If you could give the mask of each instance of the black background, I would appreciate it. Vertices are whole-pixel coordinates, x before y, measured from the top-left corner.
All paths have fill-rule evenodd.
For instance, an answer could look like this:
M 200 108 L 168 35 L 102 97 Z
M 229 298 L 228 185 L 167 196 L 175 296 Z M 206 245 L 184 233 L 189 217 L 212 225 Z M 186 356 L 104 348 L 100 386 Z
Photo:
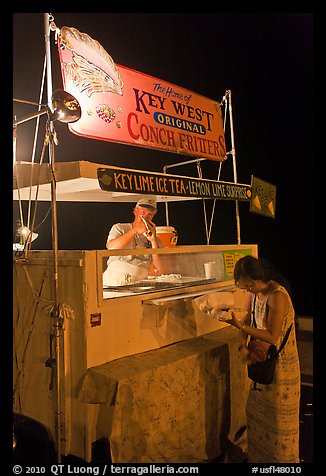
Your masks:
M 143 72 L 220 102 L 227 89 L 232 91 L 233 120 L 238 182 L 250 185 L 251 174 L 277 186 L 275 219 L 250 213 L 248 203 L 239 202 L 242 243 L 258 243 L 259 254 L 273 262 L 292 284 L 297 314 L 313 316 L 313 204 L 312 199 L 313 179 L 312 108 L 313 12 L 301 10 L 252 13 L 52 13 L 57 27 L 71 26 L 97 40 L 118 64 Z M 192 157 L 79 137 L 69 132 L 67 125 L 57 122 L 55 126 L 59 142 L 54 154 L 57 162 L 82 160 L 109 165 L 161 172 L 164 166 L 191 159 Z M 132 220 L 133 204 L 57 202 L 59 249 L 104 249 L 108 231 L 113 223 Z M 43 13 L 14 13 L 13 18 L 13 97 L 38 102 L 45 51 Z M 172 203 L 169 208 L 170 222 L 179 231 L 179 245 L 206 244 L 203 208 L 201 201 Z M 235 202 L 217 201 L 210 244 L 237 243 Z M 31 160 L 35 121 L 30 121 L 17 127 L 17 160 Z M 39 236 L 33 244 L 33 249 L 51 249 L 51 214 L 37 229 Z M 51 53 L 53 89 L 63 88 L 56 46 L 51 33 Z M 219 162 L 208 160 L 202 163 L 203 178 L 217 179 Z M 221 181 L 233 181 L 232 157 L 222 164 Z M 19 118 L 34 111 L 36 107 L 14 102 L 13 113 Z M 189 165 L 170 169 L 169 173 L 197 176 L 196 165 Z M 49 208 L 49 202 L 38 202 L 36 225 L 41 223 Z M 39 160 L 44 134 L 45 117 L 42 117 L 35 161 Z M 156 224 L 165 225 L 164 205 L 160 204 Z M 16 221 L 20 218 L 18 203 L 13 204 L 14 242 Z M 229 130 L 226 131 L 227 151 L 231 149 Z M 213 201 L 206 201 L 209 217 Z M 27 215 L 27 202 L 22 208 Z

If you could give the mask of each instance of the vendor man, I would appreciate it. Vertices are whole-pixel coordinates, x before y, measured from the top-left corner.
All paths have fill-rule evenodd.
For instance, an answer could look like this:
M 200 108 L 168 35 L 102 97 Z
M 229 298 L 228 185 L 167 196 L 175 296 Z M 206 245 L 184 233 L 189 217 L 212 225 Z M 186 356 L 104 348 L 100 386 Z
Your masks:
M 162 247 L 162 242 L 156 235 L 156 227 L 153 221 L 152 221 L 157 211 L 157 204 L 155 199 L 145 197 L 138 201 L 133 209 L 134 219 L 133 223 L 117 223 L 112 226 L 107 239 L 106 246 L 107 250 L 122 249 L 140 249 L 157 248 Z M 112 286 L 130 284 L 148 277 L 149 269 L 152 262 L 158 274 L 162 274 L 163 271 L 159 255 L 154 254 L 150 255 L 139 255 L 111 256 L 107 262 L 107 268 L 103 274 L 103 286 Z

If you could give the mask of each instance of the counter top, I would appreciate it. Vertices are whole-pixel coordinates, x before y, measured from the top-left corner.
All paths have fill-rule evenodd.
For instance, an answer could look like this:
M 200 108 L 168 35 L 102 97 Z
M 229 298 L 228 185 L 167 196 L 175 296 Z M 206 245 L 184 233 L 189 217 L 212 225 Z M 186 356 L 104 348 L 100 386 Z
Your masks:
M 167 290 L 184 288 L 190 286 L 196 286 L 214 283 L 217 279 L 208 279 L 201 277 L 183 277 L 181 276 L 169 281 L 168 279 L 160 279 L 160 277 L 150 277 L 145 280 L 139 281 L 135 283 L 118 286 L 107 286 L 103 287 L 103 296 L 105 299 L 115 297 L 128 296 L 138 294 L 144 294 Z

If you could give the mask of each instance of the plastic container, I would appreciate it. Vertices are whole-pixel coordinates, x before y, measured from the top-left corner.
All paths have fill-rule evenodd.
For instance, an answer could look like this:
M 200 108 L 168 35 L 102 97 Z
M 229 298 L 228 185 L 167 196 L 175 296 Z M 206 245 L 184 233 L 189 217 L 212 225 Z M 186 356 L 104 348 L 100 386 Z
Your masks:
M 177 232 L 174 227 L 168 226 L 157 226 L 156 229 L 156 234 L 160 240 L 161 240 L 164 247 L 171 247 L 176 246 L 178 238 L 178 236 Z

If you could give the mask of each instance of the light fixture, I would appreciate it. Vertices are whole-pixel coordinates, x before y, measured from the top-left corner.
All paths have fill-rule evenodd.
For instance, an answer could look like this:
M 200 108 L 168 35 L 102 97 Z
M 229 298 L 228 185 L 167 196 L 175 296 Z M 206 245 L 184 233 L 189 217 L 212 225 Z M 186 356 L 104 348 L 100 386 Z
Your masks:
M 20 242 L 20 244 L 24 244 L 23 245 L 27 242 L 31 242 L 35 240 L 38 236 L 38 233 L 31 232 L 31 231 L 28 227 L 24 226 L 20 226 L 17 230 L 17 236 L 19 236 Z
M 54 111 L 51 115 L 50 120 L 58 120 L 64 123 L 71 123 L 75 122 L 79 120 L 81 116 L 81 108 L 79 103 L 75 97 L 63 90 L 58 89 L 53 91 L 52 98 L 52 104 Z
M 67 92 L 58 88 L 57 90 L 53 91 L 51 98 L 53 112 L 48 106 L 35 113 L 31 114 L 13 122 L 14 127 L 22 123 L 42 115 L 44 114 L 48 114 L 49 120 L 52 121 L 58 120 L 60 122 L 67 123 L 71 123 L 75 122 L 79 120 L 81 116 L 81 108 L 79 103 L 75 97 Z

